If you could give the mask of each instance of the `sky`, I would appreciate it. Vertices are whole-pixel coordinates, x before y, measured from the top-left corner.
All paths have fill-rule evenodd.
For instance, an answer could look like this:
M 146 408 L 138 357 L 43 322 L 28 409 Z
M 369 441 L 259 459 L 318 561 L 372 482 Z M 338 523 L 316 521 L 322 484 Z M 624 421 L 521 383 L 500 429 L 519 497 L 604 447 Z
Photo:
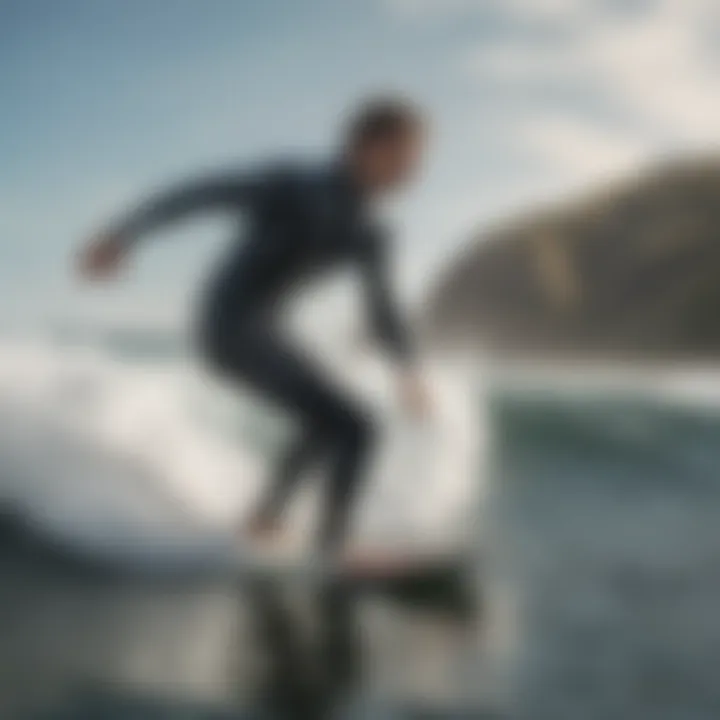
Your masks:
M 416 298 L 468 238 L 515 212 L 577 194 L 670 156 L 714 151 L 720 134 L 720 2 L 709 0 L 239 0 L 0 0 L 0 326 L 81 318 L 115 322 L 182 323 L 198 283 L 227 239 L 228 225 L 219 218 L 146 243 L 126 281 L 110 288 L 80 288 L 69 270 L 75 247 L 90 231 L 160 185 L 216 166 L 241 165 L 276 156 L 323 156 L 332 152 L 339 123 L 348 107 L 366 94 L 397 90 L 425 106 L 434 121 L 431 150 L 424 179 L 395 208 L 401 292 Z

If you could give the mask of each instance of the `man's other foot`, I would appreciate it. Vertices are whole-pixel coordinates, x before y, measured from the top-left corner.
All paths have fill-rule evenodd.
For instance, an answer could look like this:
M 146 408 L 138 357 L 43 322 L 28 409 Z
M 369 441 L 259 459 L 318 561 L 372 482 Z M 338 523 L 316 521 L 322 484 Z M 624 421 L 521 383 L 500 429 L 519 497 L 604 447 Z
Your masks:
M 259 544 L 274 544 L 281 540 L 284 535 L 284 528 L 281 522 L 277 520 L 258 517 L 253 517 L 239 528 L 239 535 L 244 538 L 247 538 Z
M 402 553 L 394 553 L 371 548 L 361 549 L 356 548 L 345 552 L 341 555 L 341 564 L 346 571 L 356 575 L 380 578 L 389 577 L 408 572 L 419 563 L 419 559 L 411 557 Z

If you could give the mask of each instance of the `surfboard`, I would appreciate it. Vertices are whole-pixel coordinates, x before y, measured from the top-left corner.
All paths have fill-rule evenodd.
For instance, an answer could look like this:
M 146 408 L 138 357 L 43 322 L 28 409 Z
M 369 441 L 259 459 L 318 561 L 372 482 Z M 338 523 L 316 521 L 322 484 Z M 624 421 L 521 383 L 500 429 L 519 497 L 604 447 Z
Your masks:
M 338 580 L 350 584 L 369 585 L 393 584 L 456 576 L 464 573 L 473 565 L 468 553 L 458 548 L 447 548 L 432 550 L 411 548 L 402 550 L 380 549 L 354 549 L 347 556 L 338 558 L 326 558 L 310 553 L 276 551 L 268 548 L 247 547 L 242 551 L 238 550 L 236 564 L 242 576 L 280 580 L 302 580 L 307 581 Z

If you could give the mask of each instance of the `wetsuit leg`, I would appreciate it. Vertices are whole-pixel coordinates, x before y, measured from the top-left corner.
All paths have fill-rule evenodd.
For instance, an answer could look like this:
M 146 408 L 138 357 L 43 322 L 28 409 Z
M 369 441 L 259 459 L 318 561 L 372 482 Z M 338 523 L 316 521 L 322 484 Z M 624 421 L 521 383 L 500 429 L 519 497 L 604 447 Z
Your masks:
M 271 523 L 278 518 L 310 466 L 319 460 L 324 453 L 325 440 L 323 434 L 310 430 L 301 428 L 299 436 L 292 443 L 277 465 L 271 478 L 269 486 L 258 504 L 255 517 L 265 523 Z
M 329 466 L 329 480 L 320 532 L 320 542 L 323 547 L 332 547 L 342 542 L 347 531 L 350 510 L 373 443 L 374 425 L 369 415 L 356 400 L 336 386 L 298 349 L 276 334 L 273 329 L 260 322 L 244 321 L 241 327 L 217 335 L 209 354 L 214 364 L 223 374 L 241 382 L 267 400 L 295 416 L 300 423 L 306 445 L 294 449 L 291 470 L 303 469 L 308 460 L 322 455 Z M 289 488 L 295 485 L 295 474 L 289 479 L 283 479 L 279 493 L 285 501 Z

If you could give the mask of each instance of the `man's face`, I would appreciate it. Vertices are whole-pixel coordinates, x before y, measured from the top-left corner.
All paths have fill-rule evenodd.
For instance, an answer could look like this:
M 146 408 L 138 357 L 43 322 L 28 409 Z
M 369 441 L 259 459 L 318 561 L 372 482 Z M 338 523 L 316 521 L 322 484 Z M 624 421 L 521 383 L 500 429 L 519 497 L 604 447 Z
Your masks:
M 405 185 L 417 175 L 423 158 L 426 141 L 425 134 L 419 127 L 394 136 L 375 140 L 360 150 L 358 160 L 363 181 L 369 191 L 376 194 L 392 191 Z

